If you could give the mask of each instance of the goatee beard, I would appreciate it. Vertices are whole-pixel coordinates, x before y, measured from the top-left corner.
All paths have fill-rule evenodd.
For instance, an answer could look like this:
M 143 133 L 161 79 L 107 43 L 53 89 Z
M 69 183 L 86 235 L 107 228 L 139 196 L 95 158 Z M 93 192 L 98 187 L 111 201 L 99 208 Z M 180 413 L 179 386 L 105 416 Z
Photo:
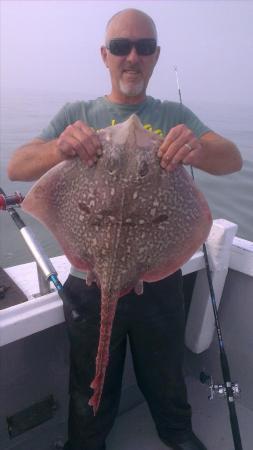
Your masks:
M 144 88 L 144 82 L 145 81 L 141 80 L 134 84 L 127 83 L 120 80 L 119 84 L 120 90 L 123 94 L 127 96 L 132 97 L 139 95 L 143 92 Z

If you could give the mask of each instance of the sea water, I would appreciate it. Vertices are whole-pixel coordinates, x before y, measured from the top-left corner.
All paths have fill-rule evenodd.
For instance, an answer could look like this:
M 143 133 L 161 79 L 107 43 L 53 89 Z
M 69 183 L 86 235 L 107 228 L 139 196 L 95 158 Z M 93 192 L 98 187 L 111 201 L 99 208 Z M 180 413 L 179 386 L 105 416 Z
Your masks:
M 243 156 L 244 162 L 243 168 L 239 173 L 223 176 L 214 176 L 194 169 L 195 180 L 200 189 L 204 194 L 209 204 L 214 218 L 223 218 L 238 224 L 238 236 L 253 241 L 253 107 L 244 105 L 225 104 L 202 102 L 186 102 L 189 107 L 196 113 L 203 122 L 216 132 L 236 143 Z M 1 128 L 0 143 L 0 185 L 8 195 L 19 190 L 24 196 L 33 183 L 12 182 L 8 179 L 6 171 L 7 164 L 13 151 L 20 146 L 37 136 L 63 104 L 69 101 L 94 98 L 91 94 L 50 94 L 46 93 L 40 94 L 25 93 L 3 94 L 1 98 L 0 124 Z M 21 235 L 7 212 L 0 212 L 0 267 L 6 267 L 31 261 L 32 257 Z M 47 253 L 50 257 L 62 254 L 62 251 L 49 231 L 31 217 L 20 211 L 22 218 L 32 229 Z

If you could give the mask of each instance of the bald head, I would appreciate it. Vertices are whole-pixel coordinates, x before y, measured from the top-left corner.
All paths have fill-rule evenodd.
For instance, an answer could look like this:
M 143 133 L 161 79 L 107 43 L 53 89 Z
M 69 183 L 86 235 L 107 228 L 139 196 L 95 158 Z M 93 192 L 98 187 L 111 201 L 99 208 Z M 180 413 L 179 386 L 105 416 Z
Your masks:
M 157 39 L 157 32 L 155 24 L 152 18 L 145 13 L 139 10 L 135 9 L 127 9 L 120 11 L 111 17 L 106 27 L 106 34 L 105 39 L 106 43 L 111 39 L 117 37 L 129 37 L 129 33 L 134 34 L 134 28 L 138 27 L 138 30 L 142 32 L 142 37 L 153 38 Z M 132 38 L 134 38 L 133 34 Z

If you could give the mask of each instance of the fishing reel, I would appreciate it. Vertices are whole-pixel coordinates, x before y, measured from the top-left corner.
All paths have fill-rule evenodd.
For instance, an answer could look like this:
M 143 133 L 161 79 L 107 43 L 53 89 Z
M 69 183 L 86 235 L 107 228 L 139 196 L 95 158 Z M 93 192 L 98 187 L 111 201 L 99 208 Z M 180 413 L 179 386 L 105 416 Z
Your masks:
M 239 398 L 240 396 L 241 390 L 238 383 L 235 383 L 231 382 L 230 386 L 226 386 L 223 384 L 218 384 L 214 383 L 212 376 L 209 375 L 202 371 L 200 374 L 200 382 L 203 384 L 207 384 L 209 388 L 210 392 L 209 396 L 208 397 L 209 400 L 213 400 L 216 396 L 224 398 L 228 397 L 227 396 L 227 390 L 228 388 L 232 388 L 233 396 L 235 398 Z
M 13 195 L 7 196 L 4 194 L 0 192 L 0 211 L 3 210 L 7 210 L 9 207 L 18 206 L 21 204 L 24 199 L 24 198 L 21 193 L 17 192 L 16 191 Z

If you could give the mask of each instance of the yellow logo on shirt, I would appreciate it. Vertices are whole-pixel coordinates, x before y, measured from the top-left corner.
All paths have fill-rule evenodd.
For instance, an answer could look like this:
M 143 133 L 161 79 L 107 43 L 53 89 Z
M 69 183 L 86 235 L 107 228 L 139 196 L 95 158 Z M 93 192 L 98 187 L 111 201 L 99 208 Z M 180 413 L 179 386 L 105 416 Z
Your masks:
M 154 130 L 151 124 L 145 124 L 143 125 L 144 129 L 145 129 L 149 131 L 159 135 L 159 136 L 163 137 L 164 135 L 163 131 L 160 129 L 156 129 Z M 114 119 L 112 119 L 111 124 L 113 126 L 117 124 L 116 120 Z

